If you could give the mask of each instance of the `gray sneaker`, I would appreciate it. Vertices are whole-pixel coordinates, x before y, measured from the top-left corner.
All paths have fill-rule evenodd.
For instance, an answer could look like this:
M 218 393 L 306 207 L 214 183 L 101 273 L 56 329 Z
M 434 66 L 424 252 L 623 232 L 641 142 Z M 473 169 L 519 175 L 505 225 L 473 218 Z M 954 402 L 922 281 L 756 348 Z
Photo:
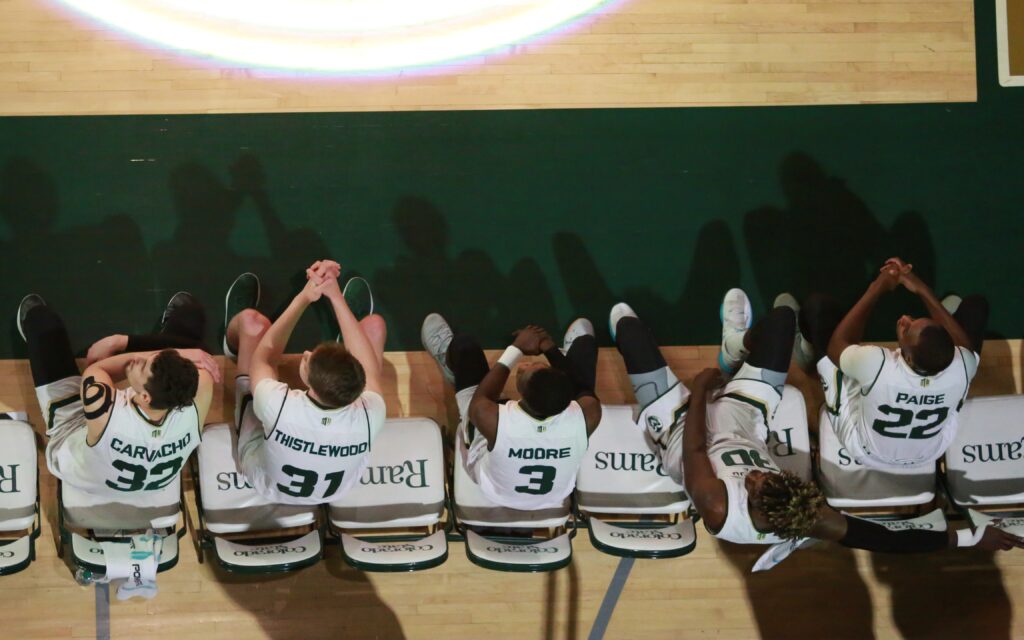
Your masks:
M 25 319 L 29 311 L 40 306 L 46 306 L 45 300 L 37 294 L 32 293 L 25 296 L 19 304 L 16 316 L 16 326 L 19 334 L 27 343 L 27 339 L 24 330 Z
M 958 295 L 952 293 L 947 295 L 941 300 L 941 304 L 951 316 L 957 312 L 962 302 L 962 298 Z
M 449 346 L 453 338 L 453 333 L 447 321 L 439 313 L 431 313 L 424 319 L 421 330 L 421 341 L 426 351 L 432 355 L 440 368 L 444 379 L 452 385 L 455 380 L 454 374 L 446 363 L 446 357 Z
M 183 291 L 179 291 L 170 298 L 161 317 L 160 323 L 161 331 L 165 327 L 169 318 L 174 311 L 183 306 L 191 304 L 198 304 L 195 298 L 189 292 Z
M 229 347 L 227 339 L 227 327 L 233 317 L 246 308 L 254 308 L 259 304 L 261 288 L 259 278 L 251 272 L 245 272 L 238 276 L 230 286 L 225 296 L 225 316 L 223 328 L 224 334 L 222 345 L 223 353 L 232 360 L 237 360 L 237 355 Z

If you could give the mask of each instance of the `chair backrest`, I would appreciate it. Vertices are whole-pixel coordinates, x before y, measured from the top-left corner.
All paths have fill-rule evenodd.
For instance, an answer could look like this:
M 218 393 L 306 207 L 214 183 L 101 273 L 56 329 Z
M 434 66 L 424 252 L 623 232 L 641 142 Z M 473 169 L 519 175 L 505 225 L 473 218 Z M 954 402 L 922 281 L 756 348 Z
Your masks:
M 388 419 L 373 443 L 369 465 L 363 472 L 358 484 L 330 504 L 330 518 L 339 526 L 346 528 L 416 526 L 436 523 L 443 511 L 445 500 L 444 475 L 444 454 L 441 432 L 437 423 L 427 417 Z
M 952 499 L 959 505 L 992 506 L 1024 503 L 1024 395 L 970 398 L 959 416 L 959 429 L 956 437 L 946 453 L 946 479 Z
M 808 482 L 813 478 L 812 460 L 806 403 L 802 391 L 791 385 L 785 385 L 782 399 L 769 428 L 768 447 L 773 459 L 782 470 L 791 472 Z
M 482 492 L 479 486 L 465 469 L 467 449 L 460 430 L 455 443 L 455 456 L 453 476 L 453 492 L 455 515 L 461 523 L 474 526 L 488 526 L 518 528 L 553 528 L 565 524 L 570 514 L 570 500 L 568 497 L 560 508 L 545 509 L 536 511 L 527 511 L 512 509 L 493 503 Z
M 203 514 L 207 529 L 216 534 L 240 533 L 250 531 L 265 531 L 311 524 L 315 519 L 317 507 L 305 505 L 283 505 L 269 502 L 256 492 L 238 469 L 236 455 L 236 435 L 229 423 L 206 425 L 198 452 L 199 480 Z
M 834 432 L 830 418 L 823 407 L 820 414 L 819 427 L 819 481 L 830 505 L 837 508 L 880 508 L 922 505 L 932 501 L 934 497 L 936 475 L 934 463 L 923 466 L 886 471 L 865 467 L 853 458 L 842 446 Z
M 588 448 L 577 476 L 576 494 L 580 509 L 596 513 L 637 514 L 673 514 L 685 511 L 689 504 L 684 488 L 665 473 L 654 445 L 646 434 L 646 430 L 634 422 L 634 407 L 629 405 L 604 405 L 601 422 L 590 438 Z
M 0 531 L 20 531 L 32 527 L 35 520 L 37 493 L 37 454 L 35 438 L 31 427 L 24 419 L 0 421 Z

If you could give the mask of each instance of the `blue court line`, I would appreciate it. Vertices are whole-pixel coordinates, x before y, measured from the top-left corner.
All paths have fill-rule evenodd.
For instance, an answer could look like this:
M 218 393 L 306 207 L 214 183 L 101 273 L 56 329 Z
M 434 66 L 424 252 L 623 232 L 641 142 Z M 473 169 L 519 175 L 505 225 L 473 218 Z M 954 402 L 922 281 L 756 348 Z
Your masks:
M 621 559 L 610 582 L 587 640 L 602 640 L 606 630 L 634 563 L 634 558 L 629 557 Z
M 110 640 L 110 615 L 109 584 L 105 583 L 95 583 L 95 613 L 96 635 L 96 640 Z

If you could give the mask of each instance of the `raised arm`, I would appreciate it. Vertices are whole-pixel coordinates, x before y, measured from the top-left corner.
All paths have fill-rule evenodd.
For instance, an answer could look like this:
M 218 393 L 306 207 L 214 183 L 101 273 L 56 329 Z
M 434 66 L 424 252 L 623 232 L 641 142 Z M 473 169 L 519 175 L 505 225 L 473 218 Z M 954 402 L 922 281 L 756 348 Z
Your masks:
M 512 368 L 521 355 L 538 355 L 543 329 L 531 326 L 517 332 L 513 343 L 488 372 L 478 386 L 471 400 L 468 411 L 468 417 L 472 423 L 488 441 L 489 447 L 493 447 L 497 436 L 498 426 L 498 406 L 499 400 Z
M 724 483 L 716 476 L 708 454 L 706 419 L 707 393 L 722 380 L 719 369 L 705 369 L 695 379 L 693 383 L 683 433 L 683 462 L 684 480 L 687 493 L 710 530 L 718 531 L 724 526 L 727 514 L 727 494 Z
M 334 261 L 324 260 L 314 264 L 307 273 L 311 279 L 322 278 L 323 295 L 329 299 L 340 330 L 342 340 L 346 348 L 359 362 L 363 367 L 366 379 L 366 389 L 382 394 L 380 362 L 372 344 L 365 334 L 360 323 L 351 311 L 340 289 L 337 278 L 340 273 L 340 265 Z
M 253 353 L 249 371 L 253 390 L 264 379 L 277 380 L 277 367 L 287 345 L 289 339 L 302 315 L 309 305 L 319 299 L 322 294 L 322 284 L 310 279 L 284 311 L 270 326 L 261 339 Z
M 920 298 L 933 321 L 943 327 L 949 334 L 955 345 L 973 350 L 976 350 L 967 333 L 963 328 L 943 306 L 930 287 L 921 280 L 912 270 L 912 265 L 903 263 L 899 258 L 893 258 L 886 262 L 900 269 L 899 283 Z
M 885 294 L 892 291 L 898 285 L 900 275 L 897 267 L 887 263 L 859 300 L 840 322 L 833 333 L 828 346 L 828 357 L 838 367 L 842 353 L 849 346 L 859 344 L 863 337 L 865 326 L 878 300 Z

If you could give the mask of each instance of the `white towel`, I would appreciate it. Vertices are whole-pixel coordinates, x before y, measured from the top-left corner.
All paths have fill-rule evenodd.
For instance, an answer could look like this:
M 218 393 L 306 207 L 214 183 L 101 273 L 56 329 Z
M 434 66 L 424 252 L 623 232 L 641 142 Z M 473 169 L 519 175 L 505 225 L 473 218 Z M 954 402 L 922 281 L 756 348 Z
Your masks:
M 118 582 L 117 599 L 122 600 L 137 596 L 149 599 L 157 594 L 156 578 L 162 546 L 162 537 L 148 530 L 146 534 L 135 535 L 125 541 L 101 542 L 106 562 L 106 575 L 100 582 Z
M 758 560 L 752 568 L 752 573 L 768 570 L 779 564 L 795 551 L 801 549 L 809 547 L 816 543 L 817 539 L 804 537 L 796 540 L 789 540 L 772 545 Z

